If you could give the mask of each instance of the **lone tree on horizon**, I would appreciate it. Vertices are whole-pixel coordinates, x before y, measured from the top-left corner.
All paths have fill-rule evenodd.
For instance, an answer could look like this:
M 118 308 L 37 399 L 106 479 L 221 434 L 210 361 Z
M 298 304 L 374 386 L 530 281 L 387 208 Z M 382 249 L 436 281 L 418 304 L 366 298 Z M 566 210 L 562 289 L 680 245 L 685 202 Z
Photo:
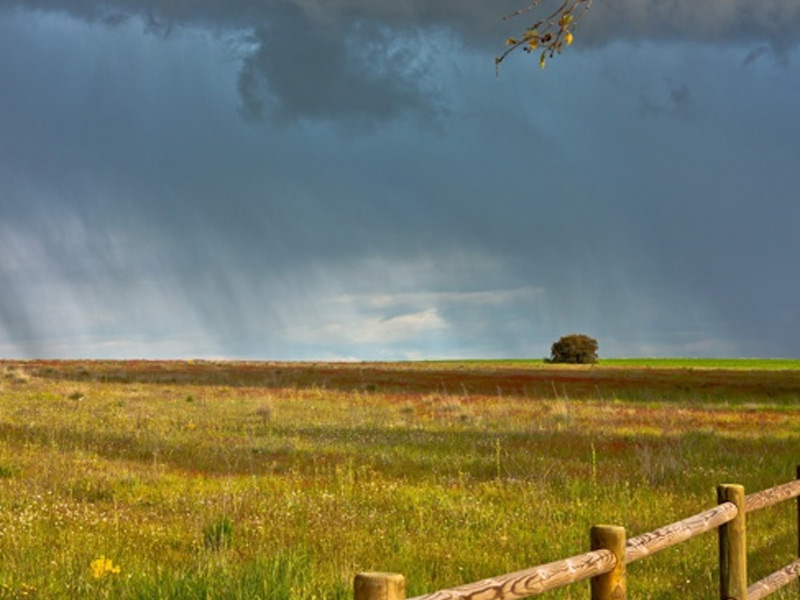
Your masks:
M 596 363 L 598 359 L 598 343 L 595 339 L 583 334 L 571 334 L 562 337 L 551 346 L 551 353 L 550 362 L 555 363 L 588 364 Z
M 565 46 L 570 46 L 574 40 L 574 32 L 578 23 L 585 15 L 591 7 L 594 0 L 563 0 L 559 7 L 549 14 L 536 20 L 518 37 L 511 37 L 506 41 L 507 49 L 499 56 L 494 59 L 497 68 L 510 53 L 520 49 L 527 53 L 539 53 L 539 67 L 544 68 L 548 59 L 553 57 L 556 53 L 560 54 Z M 504 17 L 504 21 L 531 12 L 547 0 L 534 0 L 525 6 Z

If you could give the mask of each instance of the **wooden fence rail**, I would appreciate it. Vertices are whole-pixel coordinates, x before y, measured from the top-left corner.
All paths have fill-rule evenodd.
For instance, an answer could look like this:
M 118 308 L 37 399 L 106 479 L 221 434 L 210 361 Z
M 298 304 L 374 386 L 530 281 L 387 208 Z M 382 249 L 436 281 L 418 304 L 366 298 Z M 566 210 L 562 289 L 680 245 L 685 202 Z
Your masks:
M 760 600 L 800 577 L 800 558 L 748 587 L 746 556 L 746 514 L 798 497 L 798 551 L 800 555 L 800 466 L 797 467 L 796 480 L 745 496 L 742 485 L 726 484 L 718 486 L 718 503 L 715 507 L 682 520 L 626 540 L 624 527 L 601 525 L 593 527 L 590 534 L 591 551 L 554 562 L 415 597 L 408 600 L 518 600 L 584 580 L 591 579 L 591 600 L 624 600 L 626 596 L 626 565 L 712 530 L 717 530 L 719 541 L 720 600 Z M 391 573 L 360 573 L 354 578 L 354 600 L 405 600 L 405 581 L 402 575 Z

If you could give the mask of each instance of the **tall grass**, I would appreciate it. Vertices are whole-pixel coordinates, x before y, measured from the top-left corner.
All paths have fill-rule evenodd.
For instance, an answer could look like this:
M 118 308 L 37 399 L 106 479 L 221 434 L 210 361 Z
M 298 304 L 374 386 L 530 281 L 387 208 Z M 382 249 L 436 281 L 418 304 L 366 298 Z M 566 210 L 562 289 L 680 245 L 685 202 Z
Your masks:
M 586 550 L 590 525 L 604 521 L 624 525 L 633 536 L 713 506 L 716 483 L 739 482 L 752 492 L 790 479 L 799 456 L 800 421 L 789 385 L 779 406 L 766 392 L 739 404 L 658 398 L 659 388 L 650 388 L 645 377 L 624 398 L 574 399 L 557 388 L 549 398 L 522 394 L 455 392 L 459 370 L 453 370 L 447 393 L 438 385 L 405 393 L 327 388 L 311 380 L 303 387 L 292 384 L 231 385 L 232 370 L 215 380 L 216 365 L 174 365 L 175 381 L 147 377 L 116 363 L 117 377 L 100 376 L 109 365 L 86 363 L 81 377 L 62 377 L 63 367 L 22 364 L 0 382 L 0 598 L 350 598 L 352 575 L 363 570 L 393 570 L 407 575 L 409 596 L 531 566 Z M 630 594 L 643 598 L 707 597 L 715 594 L 716 541 L 710 534 L 630 567 Z M 749 531 L 753 579 L 791 561 L 796 551 L 790 505 L 754 514 Z M 90 564 L 102 556 L 120 569 L 95 578 Z M 580 584 L 548 595 L 554 598 L 585 597 L 587 587 Z M 407 379 L 424 376 L 408 367 Z

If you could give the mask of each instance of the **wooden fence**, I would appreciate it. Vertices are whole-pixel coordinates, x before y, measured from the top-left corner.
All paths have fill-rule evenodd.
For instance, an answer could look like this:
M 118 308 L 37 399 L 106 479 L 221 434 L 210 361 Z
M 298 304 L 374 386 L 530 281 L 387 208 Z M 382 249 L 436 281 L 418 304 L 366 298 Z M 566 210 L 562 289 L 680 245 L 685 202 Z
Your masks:
M 591 600 L 624 600 L 626 596 L 626 565 L 714 529 L 718 530 L 719 546 L 719 596 L 721 600 L 760 600 L 800 577 L 800 558 L 747 587 L 746 514 L 798 497 L 798 550 L 800 554 L 800 465 L 794 481 L 745 496 L 743 486 L 735 484 L 719 485 L 717 491 L 718 505 L 711 509 L 647 533 L 626 540 L 625 528 L 616 526 L 598 525 L 591 528 L 591 551 L 565 559 L 464 585 L 419 596 L 409 600 L 517 600 L 591 578 Z M 405 580 L 402 575 L 391 573 L 359 573 L 354 580 L 354 600 L 405 600 Z

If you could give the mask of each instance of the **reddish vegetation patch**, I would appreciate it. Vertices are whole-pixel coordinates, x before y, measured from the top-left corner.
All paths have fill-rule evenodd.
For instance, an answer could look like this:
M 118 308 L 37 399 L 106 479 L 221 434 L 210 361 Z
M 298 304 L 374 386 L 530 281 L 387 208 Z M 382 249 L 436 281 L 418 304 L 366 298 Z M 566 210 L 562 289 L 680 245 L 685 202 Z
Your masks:
M 616 397 L 654 400 L 675 398 L 704 400 L 733 395 L 744 401 L 749 397 L 800 401 L 800 371 L 732 370 L 587 366 L 566 368 L 549 366 L 524 367 L 451 365 L 441 366 L 429 363 L 282 363 L 235 361 L 30 361 L 21 363 L 32 375 L 55 379 L 130 382 L 286 388 L 307 388 L 316 387 L 369 393 L 404 394 L 403 401 L 409 401 L 408 393 L 421 395 L 434 393 L 464 397 L 487 395 L 500 396 L 511 395 L 531 398 L 612 399 Z

